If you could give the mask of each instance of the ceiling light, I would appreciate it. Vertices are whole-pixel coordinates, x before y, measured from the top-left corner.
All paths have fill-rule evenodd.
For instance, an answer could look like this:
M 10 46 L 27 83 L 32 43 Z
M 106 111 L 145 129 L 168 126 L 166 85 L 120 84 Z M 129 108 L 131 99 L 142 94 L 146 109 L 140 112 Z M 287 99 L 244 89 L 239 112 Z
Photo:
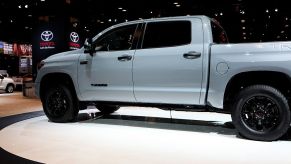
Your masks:
M 285 31 L 281 31 L 282 34 L 286 32 Z
M 274 11 L 277 12 L 278 12 L 278 11 L 277 7 Z
M 108 22 L 111 22 L 113 20 L 109 19 Z
M 117 9 L 121 10 L 124 8 L 120 7 Z
M 32 17 L 31 13 L 30 15 L 29 13 L 28 17 Z
M 10 22 L 13 23 L 13 20 L 11 18 Z
M 121 11 L 125 12 L 128 10 L 124 9 Z
M 105 22 L 102 21 L 99 23 L 103 24 Z
M 151 14 L 154 12 L 150 11 Z
M 247 29 L 244 27 L 242 27 L 242 29 Z
M 223 13 L 221 11 L 220 16 L 223 16 Z
M 289 27 L 288 23 L 287 25 L 286 23 L 285 27 Z
M 25 5 L 25 8 L 28 8 L 28 5 Z
M 44 2 L 46 0 L 41 0 L 41 2 Z
M 175 2 L 172 4 L 177 5 L 178 5 L 178 2 Z
M 18 8 L 21 8 L 21 5 L 19 5 Z
M 267 8 L 265 12 L 268 13 L 269 13 L 269 10 Z
M 182 5 L 177 4 L 176 7 L 180 7 Z
M 245 23 L 245 19 L 244 21 L 242 18 L 241 23 Z

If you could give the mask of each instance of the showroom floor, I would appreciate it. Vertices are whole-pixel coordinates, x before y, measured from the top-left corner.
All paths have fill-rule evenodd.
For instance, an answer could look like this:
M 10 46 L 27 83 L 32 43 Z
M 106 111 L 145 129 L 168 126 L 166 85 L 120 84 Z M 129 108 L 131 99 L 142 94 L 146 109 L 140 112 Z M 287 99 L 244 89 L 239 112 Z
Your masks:
M 97 109 L 90 107 L 91 108 L 80 112 L 78 117 L 78 121 L 73 123 L 52 123 L 43 115 L 37 115 L 32 118 L 17 122 L 5 127 L 0 133 L 0 145 L 4 150 L 20 157 L 43 163 L 127 163 L 175 163 L 179 164 L 198 163 L 286 163 L 291 163 L 291 137 L 286 137 L 282 140 L 271 142 L 263 142 L 247 140 L 237 136 L 236 131 L 230 122 L 230 116 L 226 114 L 189 112 L 167 111 L 156 108 L 126 107 L 122 107 L 117 113 L 109 116 L 102 116 Z M 2 98 L 0 95 L 0 102 Z
M 21 92 L 7 93 L 0 91 L 0 117 L 9 116 L 17 114 L 25 113 L 29 112 L 38 111 L 42 110 L 41 103 L 39 99 L 35 99 L 23 97 Z

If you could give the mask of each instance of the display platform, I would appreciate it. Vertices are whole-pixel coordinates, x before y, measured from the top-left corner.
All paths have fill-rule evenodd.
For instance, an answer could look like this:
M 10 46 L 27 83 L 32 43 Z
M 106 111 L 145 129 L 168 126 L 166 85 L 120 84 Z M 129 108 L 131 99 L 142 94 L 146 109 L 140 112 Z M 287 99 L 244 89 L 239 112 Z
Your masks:
M 80 112 L 78 118 L 78 122 L 68 123 L 51 123 L 42 112 L 35 112 L 26 114 L 22 114 L 19 120 L 15 120 L 15 116 L 10 116 L 13 120 L 8 117 L 0 118 L 0 124 L 2 128 L 0 135 L 0 142 L 2 155 L 8 156 L 10 160 L 24 160 L 28 163 L 110 163 L 135 163 L 144 164 L 153 163 L 219 163 L 291 163 L 291 146 L 290 137 L 278 141 L 270 142 L 263 142 L 247 140 L 238 136 L 236 131 L 230 121 L 230 115 L 225 114 L 202 112 L 192 112 L 168 111 L 155 108 L 123 107 L 111 116 L 104 116 L 99 113 L 97 109 L 88 109 Z

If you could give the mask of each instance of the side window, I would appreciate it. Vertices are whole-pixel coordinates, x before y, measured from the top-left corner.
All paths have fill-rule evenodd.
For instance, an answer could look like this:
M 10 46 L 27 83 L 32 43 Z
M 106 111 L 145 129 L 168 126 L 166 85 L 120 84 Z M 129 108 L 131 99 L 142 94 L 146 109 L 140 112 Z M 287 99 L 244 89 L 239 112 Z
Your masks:
M 133 48 L 132 46 L 134 38 L 134 34 L 136 30 L 137 26 L 136 24 L 134 25 L 130 25 L 119 27 L 109 31 L 99 38 L 97 40 L 95 43 L 97 47 L 99 46 L 103 47 L 99 50 L 104 51 L 112 51 L 125 50 L 129 50 Z
M 219 23 L 213 20 L 211 22 L 212 34 L 213 38 L 213 42 L 218 44 L 221 43 L 228 43 L 228 39 L 226 34 L 224 30 L 219 24 Z
M 191 22 L 189 21 L 171 21 L 167 22 L 153 22 L 147 23 L 146 30 L 144 36 L 143 44 L 142 48 L 153 48 L 166 47 L 183 45 L 188 44 L 191 42 Z

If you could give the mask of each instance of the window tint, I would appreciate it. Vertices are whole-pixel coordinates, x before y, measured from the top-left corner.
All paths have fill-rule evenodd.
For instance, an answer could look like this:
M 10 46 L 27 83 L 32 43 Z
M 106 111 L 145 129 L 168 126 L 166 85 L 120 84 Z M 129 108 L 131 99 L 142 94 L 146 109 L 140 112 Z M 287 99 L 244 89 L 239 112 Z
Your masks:
M 191 22 L 187 21 L 171 21 L 169 22 L 155 22 L 147 23 L 146 29 L 143 42 L 143 48 L 154 48 L 163 47 L 176 46 L 188 44 L 191 42 Z
M 211 22 L 212 33 L 213 39 L 214 44 L 215 43 L 228 43 L 228 39 L 226 34 L 224 30 L 219 24 L 217 21 L 213 20 Z
M 133 39 L 134 41 L 134 35 L 137 25 L 126 25 L 128 26 L 119 27 L 115 29 L 109 31 L 102 36 L 100 37 L 102 38 L 97 39 L 96 44 L 97 48 L 99 46 L 102 46 L 101 51 L 111 51 L 124 50 L 128 50 L 132 49 Z

